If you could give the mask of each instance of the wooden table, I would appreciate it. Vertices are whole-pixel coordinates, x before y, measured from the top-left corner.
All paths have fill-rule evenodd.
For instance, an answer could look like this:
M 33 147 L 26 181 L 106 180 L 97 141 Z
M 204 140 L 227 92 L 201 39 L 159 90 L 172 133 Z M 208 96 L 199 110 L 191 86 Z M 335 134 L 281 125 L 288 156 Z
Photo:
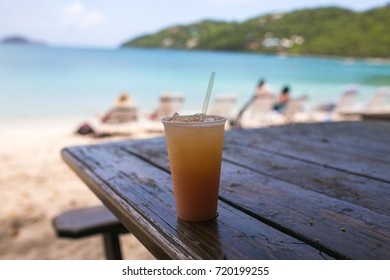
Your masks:
M 176 215 L 168 160 L 164 138 L 126 141 L 65 148 L 62 152 L 63 158 L 79 176 L 102 201 L 157 259 L 365 259 L 390 259 L 390 122 L 370 122 L 366 121 L 294 125 L 247 130 L 237 130 L 226 132 L 222 168 L 218 211 L 219 215 L 215 220 L 199 223 L 191 223 L 178 220 Z

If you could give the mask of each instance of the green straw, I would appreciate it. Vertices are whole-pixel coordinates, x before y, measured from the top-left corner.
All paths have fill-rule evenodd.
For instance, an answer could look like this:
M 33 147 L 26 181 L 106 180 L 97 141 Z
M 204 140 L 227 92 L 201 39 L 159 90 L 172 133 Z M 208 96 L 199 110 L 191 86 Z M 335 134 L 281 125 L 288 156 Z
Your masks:
M 201 118 L 203 119 L 206 115 L 209 102 L 212 89 L 215 76 L 215 72 L 213 71 L 211 74 L 207 90 L 203 106 Z

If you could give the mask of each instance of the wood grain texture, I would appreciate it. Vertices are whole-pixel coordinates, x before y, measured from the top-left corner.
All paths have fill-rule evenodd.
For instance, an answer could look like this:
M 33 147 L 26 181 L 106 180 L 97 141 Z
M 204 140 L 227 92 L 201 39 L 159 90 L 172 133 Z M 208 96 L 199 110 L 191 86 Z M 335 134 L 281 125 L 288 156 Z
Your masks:
M 296 125 L 291 127 L 287 126 L 276 128 L 277 127 L 263 129 L 261 133 L 256 130 L 249 130 L 244 133 L 237 131 L 233 131 L 227 139 L 227 144 L 232 143 L 249 146 L 303 161 L 363 176 L 390 183 L 390 176 L 389 167 L 390 163 L 389 154 L 382 150 L 370 147 L 363 148 L 358 146 L 352 145 L 348 146 L 344 145 L 330 144 L 329 141 L 311 141 L 308 135 L 314 136 L 320 134 L 325 124 L 319 125 L 301 125 L 303 126 Z M 361 133 L 367 130 L 363 125 L 357 125 L 351 122 L 351 129 L 348 133 L 352 134 L 356 138 L 362 138 Z M 306 127 L 306 132 L 298 135 L 292 134 L 294 128 L 298 130 L 302 127 Z M 389 139 L 390 144 L 390 136 L 387 130 L 377 129 Z M 387 147 L 383 142 L 377 145 Z M 384 140 L 378 136 L 379 141 Z M 332 137 L 333 133 L 328 136 Z

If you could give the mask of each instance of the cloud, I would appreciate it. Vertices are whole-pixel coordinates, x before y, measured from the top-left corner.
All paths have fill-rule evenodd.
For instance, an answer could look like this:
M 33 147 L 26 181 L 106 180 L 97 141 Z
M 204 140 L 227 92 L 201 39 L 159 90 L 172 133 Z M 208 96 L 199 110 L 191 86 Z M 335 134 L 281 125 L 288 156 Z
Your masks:
M 103 23 L 107 20 L 107 16 L 101 12 L 96 10 L 88 9 L 80 2 L 76 1 L 65 7 L 63 14 L 64 19 L 63 22 L 66 27 L 72 27 L 84 29 L 89 29 L 99 25 Z

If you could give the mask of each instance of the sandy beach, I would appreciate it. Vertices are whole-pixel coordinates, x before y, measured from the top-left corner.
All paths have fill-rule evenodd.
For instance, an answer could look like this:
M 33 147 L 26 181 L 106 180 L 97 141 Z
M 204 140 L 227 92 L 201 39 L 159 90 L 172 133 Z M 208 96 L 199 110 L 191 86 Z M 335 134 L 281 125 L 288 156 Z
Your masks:
M 60 151 L 63 147 L 124 139 L 122 138 L 110 138 L 96 139 L 73 134 L 79 122 L 72 120 L 65 121 L 32 121 L 20 123 L 0 124 L 1 137 L 0 144 L 0 196 L 2 201 L 0 208 L 0 259 L 7 260 L 40 260 L 55 259 L 60 260 L 105 259 L 101 237 L 97 236 L 80 239 L 57 238 L 51 224 L 53 218 L 63 211 L 77 207 L 92 206 L 100 204 L 98 199 L 61 159 Z M 152 255 L 142 246 L 134 236 L 127 234 L 121 236 L 122 251 L 124 259 L 154 259 Z M 141 133 L 128 138 L 154 137 L 158 134 L 150 135 Z

